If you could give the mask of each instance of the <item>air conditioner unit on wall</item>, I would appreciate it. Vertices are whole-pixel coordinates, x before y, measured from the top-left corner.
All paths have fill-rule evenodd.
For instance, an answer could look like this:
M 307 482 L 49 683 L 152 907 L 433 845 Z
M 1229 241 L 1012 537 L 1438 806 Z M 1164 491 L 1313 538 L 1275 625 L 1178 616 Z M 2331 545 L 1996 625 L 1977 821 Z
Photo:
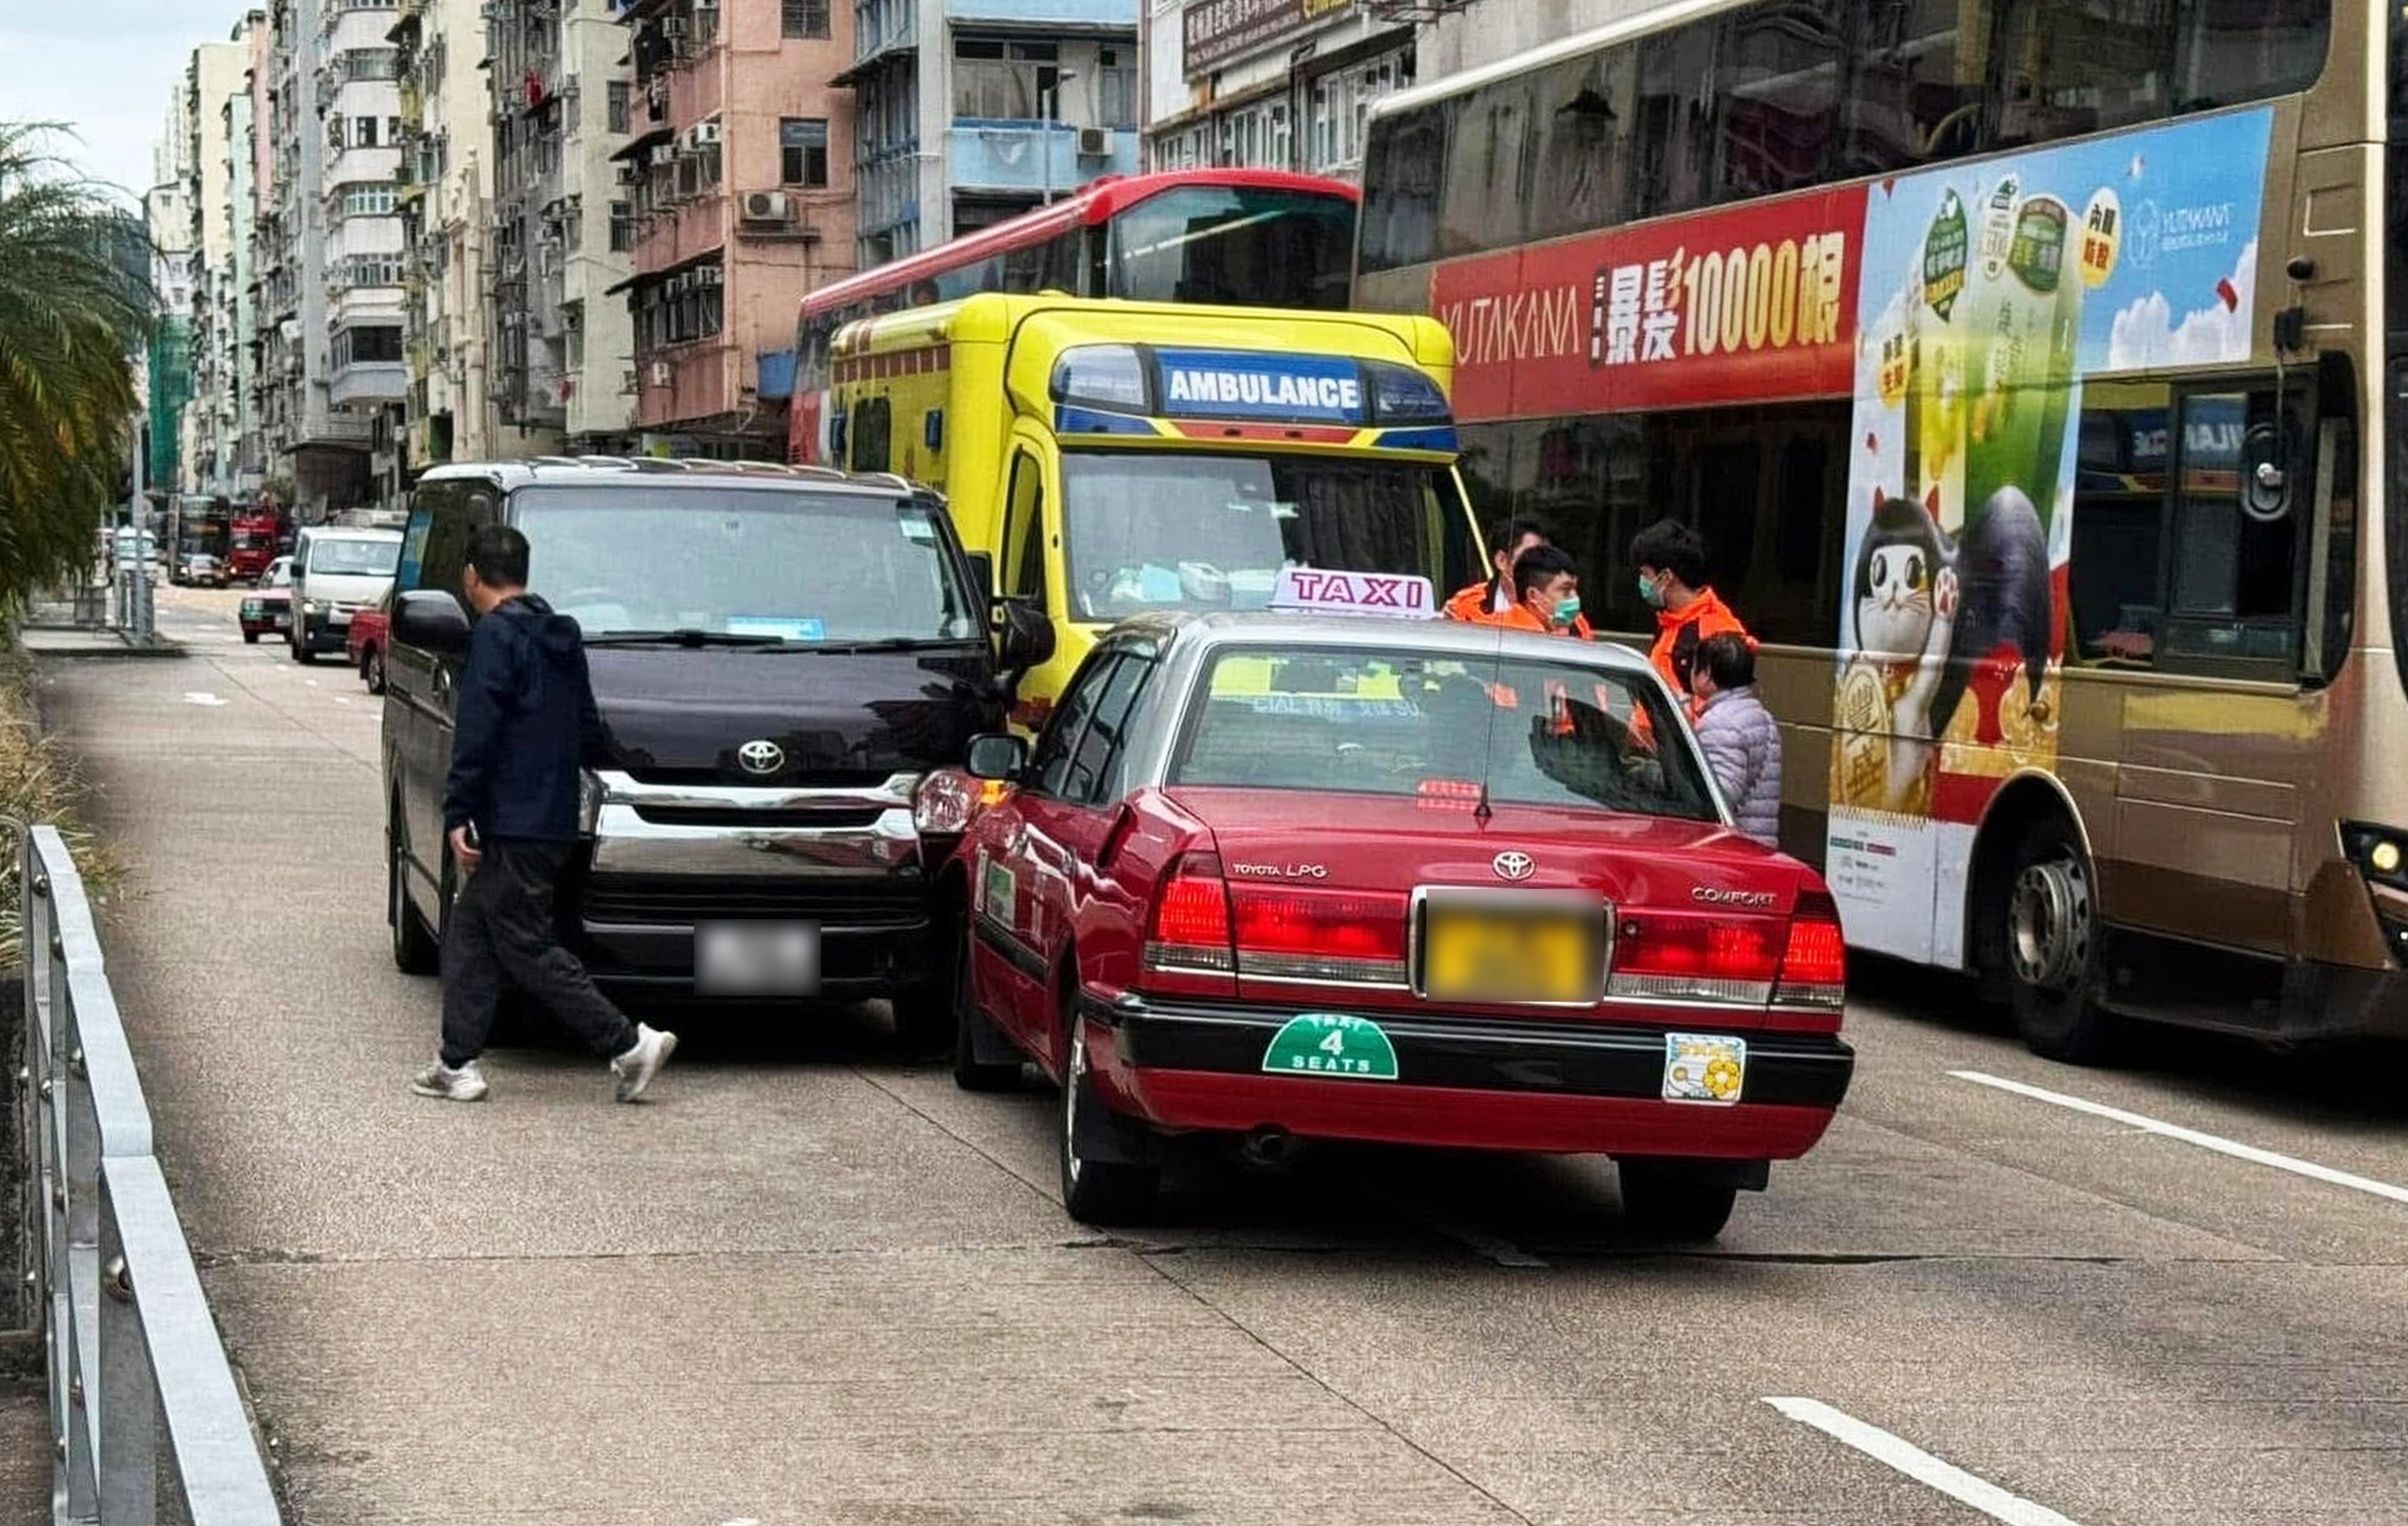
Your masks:
M 719 121 L 713 120 L 695 123 L 691 130 L 691 138 L 695 147 L 713 146 L 722 141 L 723 125 Z
M 652 363 L 650 370 L 651 384 L 655 387 L 666 387 L 670 384 L 671 369 L 668 362 L 657 360 Z
M 783 223 L 791 221 L 793 214 L 793 203 L 783 192 L 752 192 L 744 194 L 741 201 L 740 213 L 742 221 L 752 222 Z
M 1082 157 L 1110 157 L 1113 150 L 1112 135 L 1109 129 L 1092 126 L 1076 129 L 1076 153 Z

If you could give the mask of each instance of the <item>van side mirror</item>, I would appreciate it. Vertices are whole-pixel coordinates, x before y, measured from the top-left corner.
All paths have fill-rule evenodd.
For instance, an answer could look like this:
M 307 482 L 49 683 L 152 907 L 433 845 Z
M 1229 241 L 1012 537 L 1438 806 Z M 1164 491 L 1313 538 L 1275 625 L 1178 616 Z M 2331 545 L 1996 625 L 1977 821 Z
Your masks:
M 1047 663 L 1055 652 L 1055 636 L 1052 622 L 1042 611 L 1017 598 L 1001 601 L 1002 622 L 997 649 L 1002 665 L 1013 674 L 1022 673 Z
M 452 593 L 441 590 L 414 590 L 400 594 L 392 617 L 392 639 L 398 644 L 454 655 L 465 653 L 469 640 L 469 625 L 465 612 Z
M 982 780 L 1010 781 L 1015 779 L 1027 762 L 1029 747 L 1022 737 L 1009 734 L 982 734 L 973 737 L 968 747 L 967 772 Z

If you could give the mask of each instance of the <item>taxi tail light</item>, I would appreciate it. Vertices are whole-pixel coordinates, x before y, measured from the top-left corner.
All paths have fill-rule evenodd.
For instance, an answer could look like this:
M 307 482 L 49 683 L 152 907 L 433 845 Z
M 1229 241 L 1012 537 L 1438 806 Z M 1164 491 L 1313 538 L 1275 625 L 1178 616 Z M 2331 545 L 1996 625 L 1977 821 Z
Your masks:
M 1784 952 L 1784 924 L 1776 919 L 1625 912 L 1618 923 L 1607 995 L 1612 998 L 1693 1002 L 1738 1005 L 1764 1005 L 1771 997 Z
M 1844 1005 L 1845 943 L 1836 904 L 1828 891 L 1817 889 L 1800 892 L 1793 911 L 1774 999 L 1777 1005 L 1837 1010 Z
M 1408 899 L 1403 893 L 1338 891 L 1240 883 L 1231 888 L 1238 973 L 1244 977 L 1377 985 L 1403 985 L 1406 977 Z
M 1174 861 L 1156 895 L 1149 922 L 1144 959 L 1149 969 L 1226 977 L 1235 970 L 1228 891 L 1218 856 L 1211 853 L 1188 852 Z

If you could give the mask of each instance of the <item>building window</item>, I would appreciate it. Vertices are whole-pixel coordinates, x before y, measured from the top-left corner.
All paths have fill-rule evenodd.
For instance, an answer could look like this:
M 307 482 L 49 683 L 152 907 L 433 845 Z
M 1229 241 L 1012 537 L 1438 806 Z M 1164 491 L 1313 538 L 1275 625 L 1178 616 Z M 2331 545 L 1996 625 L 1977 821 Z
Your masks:
M 609 246 L 612 252 L 630 252 L 633 247 L 635 223 L 632 203 L 625 201 L 615 201 L 609 204 L 610 223 Z
M 339 216 L 346 218 L 359 216 L 391 216 L 395 208 L 396 190 L 389 184 L 350 184 L 338 189 Z
M 1012 121 L 1059 120 L 1058 45 L 1049 42 L 1017 42 L 958 36 L 954 43 L 955 67 L 954 115 L 958 118 Z
M 1096 125 L 1113 129 L 1130 129 L 1138 125 L 1137 86 L 1134 65 L 1124 61 L 1122 50 L 1098 49 L 1096 58 Z
M 388 364 L 400 362 L 403 358 L 401 331 L 398 326 L 378 326 L 346 327 L 335 334 L 332 346 L 337 368 L 358 364 Z
M 789 186 L 823 188 L 828 185 L 828 123 L 823 119 L 782 119 L 780 123 L 781 183 Z
M 614 78 L 607 83 L 607 128 L 609 133 L 623 135 L 630 131 L 631 81 Z
M 1311 130 L 1307 169 L 1316 174 L 1349 169 L 1360 164 L 1369 112 L 1373 103 L 1412 82 L 1404 53 L 1396 51 L 1314 78 L 1310 88 Z
M 830 36 L 830 8 L 828 0 L 781 0 L 781 34 L 788 39 L 827 39 Z
M 379 120 L 371 116 L 364 116 L 352 120 L 353 134 L 352 146 L 360 148 L 372 148 L 379 145 Z

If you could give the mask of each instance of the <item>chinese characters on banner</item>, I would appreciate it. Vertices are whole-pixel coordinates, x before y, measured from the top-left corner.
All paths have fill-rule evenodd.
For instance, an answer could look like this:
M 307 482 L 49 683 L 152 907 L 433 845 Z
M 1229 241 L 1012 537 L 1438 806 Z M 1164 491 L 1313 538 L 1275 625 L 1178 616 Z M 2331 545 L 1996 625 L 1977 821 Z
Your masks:
M 1433 276 L 1433 308 L 1457 343 L 1455 411 L 1464 421 L 1709 404 L 1769 397 L 1845 394 L 1851 384 L 1865 190 L 1856 185 L 1726 212 L 1708 213 L 1450 263 Z

